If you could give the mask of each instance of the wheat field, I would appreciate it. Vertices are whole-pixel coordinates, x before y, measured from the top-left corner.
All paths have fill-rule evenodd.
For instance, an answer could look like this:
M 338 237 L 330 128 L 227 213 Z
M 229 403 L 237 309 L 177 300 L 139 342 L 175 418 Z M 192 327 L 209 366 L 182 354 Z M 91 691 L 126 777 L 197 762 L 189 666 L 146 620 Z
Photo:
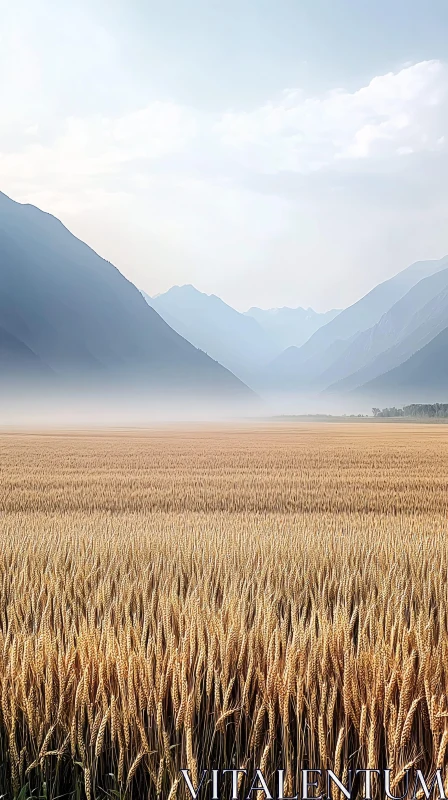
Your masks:
M 448 749 L 448 427 L 411 424 L 263 424 L 91 432 L 0 433 L 0 790 L 7 797 L 170 798 L 187 796 L 179 769 L 188 768 L 195 787 L 205 767 L 260 768 L 267 777 L 280 768 L 285 769 L 285 796 L 296 790 L 299 770 L 305 766 L 329 767 L 346 780 L 349 768 L 389 766 L 397 796 L 406 767 L 430 770 L 446 764 Z

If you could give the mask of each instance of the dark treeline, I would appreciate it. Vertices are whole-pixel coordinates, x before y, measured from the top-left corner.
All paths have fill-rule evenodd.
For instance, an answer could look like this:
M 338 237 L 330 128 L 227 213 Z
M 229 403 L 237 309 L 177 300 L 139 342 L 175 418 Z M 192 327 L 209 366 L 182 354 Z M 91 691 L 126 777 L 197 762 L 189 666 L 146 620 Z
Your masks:
M 432 404 L 416 404 L 406 405 L 401 408 L 392 407 L 383 409 L 373 408 L 372 411 L 374 417 L 448 417 L 448 404 L 440 403 L 436 403 Z

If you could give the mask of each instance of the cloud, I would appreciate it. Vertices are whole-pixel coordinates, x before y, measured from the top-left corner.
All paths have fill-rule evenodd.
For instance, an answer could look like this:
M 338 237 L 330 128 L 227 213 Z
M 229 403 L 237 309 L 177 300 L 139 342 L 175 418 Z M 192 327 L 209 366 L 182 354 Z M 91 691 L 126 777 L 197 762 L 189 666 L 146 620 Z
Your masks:
M 150 163 L 171 156 L 183 153 L 196 135 L 197 123 L 193 113 L 172 103 L 155 102 L 143 109 L 114 118 L 97 115 L 86 118 L 70 117 L 60 123 L 59 130 L 50 142 L 42 142 L 39 137 L 39 126 L 35 124 L 26 128 L 26 140 L 18 152 L 2 151 L 0 134 L 0 173 L 5 183 L 13 187 L 13 193 L 19 200 L 26 197 L 33 199 L 35 192 L 60 195 L 64 194 L 69 197 L 69 204 L 73 207 L 78 200 L 85 205 L 86 194 L 90 192 L 90 200 L 95 202 L 95 193 L 98 200 L 103 205 L 108 193 L 123 192 L 129 186 L 129 179 L 134 177 L 134 188 L 138 188 L 142 176 Z
M 340 89 L 329 91 L 318 96 L 306 97 L 298 90 L 286 90 L 277 102 L 270 102 L 254 111 L 242 113 L 226 112 L 216 126 L 217 132 L 225 145 L 233 150 L 240 163 L 251 166 L 253 170 L 263 172 L 291 171 L 305 173 L 323 169 L 340 160 L 355 160 L 405 155 L 445 147 L 443 137 L 448 119 L 448 66 L 437 60 L 419 62 L 396 72 L 373 78 L 368 85 L 353 92 Z
M 193 159 L 204 148 L 218 161 L 231 162 L 247 170 L 266 172 L 284 171 L 305 172 L 322 169 L 338 160 L 361 159 L 409 154 L 446 147 L 445 132 L 448 119 L 448 66 L 435 60 L 422 62 L 373 79 L 367 86 L 351 93 L 341 88 L 308 98 L 299 90 L 285 90 L 280 98 L 252 111 L 240 112 L 207 113 L 168 102 L 154 102 L 143 108 L 117 116 L 96 114 L 84 117 L 71 116 L 59 122 L 59 131 L 52 141 L 29 146 L 23 154 L 38 160 L 46 150 L 49 159 L 53 153 L 58 166 L 64 160 L 85 161 L 85 172 L 109 171 L 124 163 L 139 159 L 158 159 L 170 154 L 189 151 Z M 25 129 L 26 137 L 39 135 L 38 121 L 33 120 Z
M 424 61 L 372 79 L 367 85 L 354 91 L 338 89 L 307 97 L 300 89 L 289 89 L 254 110 L 212 112 L 161 99 L 139 105 L 116 106 L 113 113 L 98 102 L 93 112 L 74 103 L 69 116 L 51 95 L 48 107 L 16 102 L 13 110 L 0 86 L 0 102 L 5 111 L 0 120 L 0 189 L 22 202 L 31 202 L 59 216 L 71 229 L 150 292 L 164 291 L 172 283 L 193 282 L 206 291 L 216 292 L 240 307 L 252 305 L 317 304 L 322 308 L 350 303 L 379 279 L 383 279 L 417 258 L 440 257 L 445 252 L 447 203 L 441 178 L 448 172 L 448 67 L 443 61 Z
M 115 116 L 96 114 L 59 120 L 50 132 L 33 119 L 22 129 L 18 150 L 11 147 L 10 130 L 0 128 L 0 169 L 4 179 L 20 196 L 37 188 L 74 193 L 98 190 L 99 198 L 109 191 L 141 188 L 147 175 L 165 172 L 172 182 L 174 173 L 197 181 L 250 183 L 249 175 L 310 174 L 336 168 L 351 171 L 362 162 L 392 161 L 427 152 L 446 151 L 445 131 L 448 120 L 448 66 L 434 59 L 409 66 L 397 72 L 373 78 L 368 85 L 354 92 L 338 89 L 307 98 L 299 89 L 286 90 L 279 99 L 247 112 L 208 113 L 165 101 L 155 101 L 142 108 Z

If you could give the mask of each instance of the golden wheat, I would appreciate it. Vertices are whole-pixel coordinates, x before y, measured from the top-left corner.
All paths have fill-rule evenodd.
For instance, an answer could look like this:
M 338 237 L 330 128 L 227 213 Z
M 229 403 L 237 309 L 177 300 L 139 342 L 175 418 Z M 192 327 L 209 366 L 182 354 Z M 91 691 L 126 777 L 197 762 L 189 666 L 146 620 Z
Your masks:
M 274 425 L 89 433 L 3 434 L 0 438 L 0 789 L 15 795 L 26 782 L 31 790 L 45 782 L 48 797 L 82 782 L 87 798 L 113 790 L 136 796 L 171 797 L 184 791 L 178 771 L 189 767 L 193 782 L 210 766 L 260 768 L 266 774 L 285 768 L 285 788 L 293 786 L 303 765 L 330 767 L 346 777 L 348 767 L 388 765 L 400 781 L 407 763 L 428 771 L 445 761 L 448 737 L 448 541 L 446 530 L 448 503 L 448 429 L 440 425 Z

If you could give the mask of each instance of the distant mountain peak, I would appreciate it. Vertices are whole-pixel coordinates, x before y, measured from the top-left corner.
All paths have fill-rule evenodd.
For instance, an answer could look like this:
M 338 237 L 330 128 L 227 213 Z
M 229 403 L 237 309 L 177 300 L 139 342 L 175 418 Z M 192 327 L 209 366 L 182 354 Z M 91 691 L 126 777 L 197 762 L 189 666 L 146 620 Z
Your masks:
M 249 385 L 260 366 L 269 362 L 279 351 L 278 345 L 270 338 L 256 320 L 239 312 L 216 295 L 203 293 L 191 284 L 175 286 L 153 298 L 146 297 L 147 302 L 157 311 L 170 326 L 189 341 L 225 366 Z
M 0 302 L 1 358 L 12 375 L 14 363 L 21 364 L 21 379 L 26 370 L 31 377 L 31 366 L 41 374 L 51 371 L 62 384 L 81 390 L 87 385 L 101 391 L 106 387 L 132 391 L 136 388 L 151 392 L 184 393 L 200 397 L 205 391 L 209 397 L 249 400 L 255 395 L 232 373 L 173 330 L 149 304 L 131 282 L 117 269 L 71 233 L 59 220 L 34 206 L 17 203 L 0 193 Z M 2 390 L 8 380 L 0 369 Z

